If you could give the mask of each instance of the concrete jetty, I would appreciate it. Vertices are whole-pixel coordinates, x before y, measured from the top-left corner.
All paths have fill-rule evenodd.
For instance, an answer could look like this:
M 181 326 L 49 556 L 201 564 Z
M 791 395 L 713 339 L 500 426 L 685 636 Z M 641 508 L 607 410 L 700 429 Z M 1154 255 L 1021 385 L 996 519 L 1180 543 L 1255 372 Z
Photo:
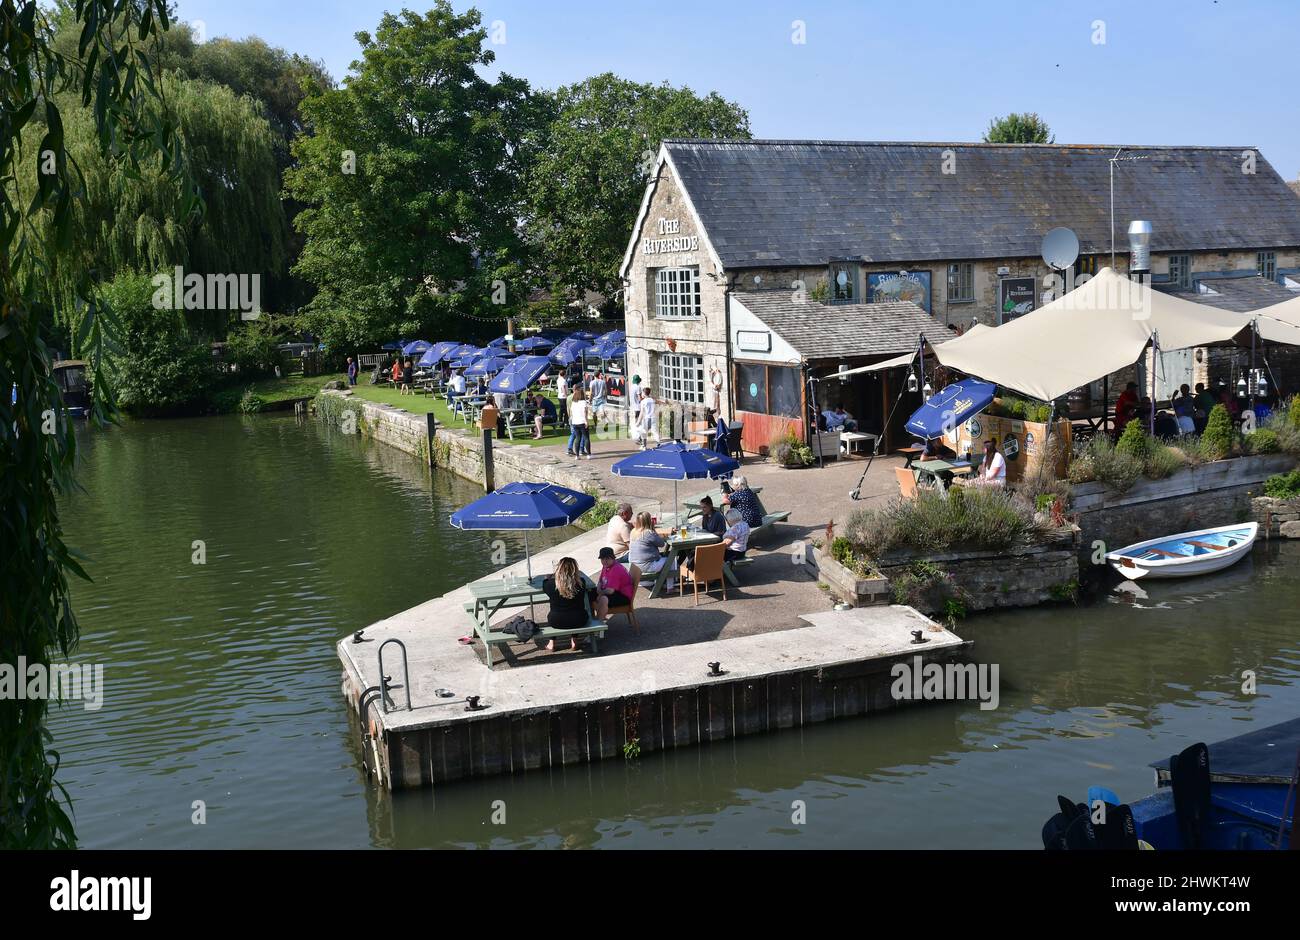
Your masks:
M 657 613 L 675 640 L 667 644 L 653 634 L 657 604 L 691 604 L 691 599 L 639 599 L 640 637 L 620 617 L 612 620 L 606 654 L 542 653 L 490 670 L 483 660 L 482 644 L 462 645 L 456 639 L 470 631 L 462 605 L 470 597 L 468 585 L 363 629 L 360 641 L 349 635 L 336 644 L 343 670 L 343 693 L 360 716 L 366 764 L 381 785 L 394 789 L 440 784 L 462 778 L 529 770 L 699 744 L 899 707 L 890 692 L 892 664 L 920 655 L 928 662 L 958 658 L 968 643 L 912 609 L 896 605 L 833 612 L 811 574 L 797 569 L 783 549 L 768 554 L 769 574 L 724 603 L 714 594 L 711 609 L 680 606 Z M 599 529 L 538 553 L 532 560 L 533 573 L 550 572 L 560 556 L 573 555 L 589 569 L 605 536 Z M 378 650 L 387 639 L 399 639 L 407 650 L 407 672 L 396 643 L 385 648 L 384 668 L 390 678 L 388 711 L 381 702 Z M 727 619 L 724 629 L 705 629 L 698 640 L 681 642 L 676 631 L 711 617 Z M 484 580 L 525 573 L 522 561 Z M 772 570 L 789 579 L 773 592 Z M 762 558 L 740 576 L 748 583 Z M 466 707 L 470 696 L 478 696 L 478 710 Z M 720 663 L 720 675 L 710 675 L 712 662 Z M 924 643 L 914 644 L 914 631 L 921 631 Z

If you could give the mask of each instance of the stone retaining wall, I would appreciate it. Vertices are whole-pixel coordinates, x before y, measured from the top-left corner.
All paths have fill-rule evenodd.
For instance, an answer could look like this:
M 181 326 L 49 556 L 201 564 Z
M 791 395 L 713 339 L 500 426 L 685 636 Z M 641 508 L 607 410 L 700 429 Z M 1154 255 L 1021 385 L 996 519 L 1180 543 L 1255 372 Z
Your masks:
M 1251 500 L 1252 517 L 1259 523 L 1261 536 L 1266 539 L 1275 538 L 1300 538 L 1300 498 L 1284 499 L 1262 496 Z
M 1099 541 L 1108 551 L 1159 535 L 1242 522 L 1252 517 L 1251 497 L 1260 493 L 1264 479 L 1295 466 L 1295 458 L 1281 454 L 1240 457 L 1182 470 L 1163 480 L 1141 480 L 1125 493 L 1115 493 L 1099 482 L 1076 484 L 1072 489 L 1071 508 L 1083 533 L 1079 550 L 1087 571 Z
M 321 392 L 322 398 L 337 399 L 337 403 L 321 403 L 317 410 L 319 416 L 337 427 L 344 428 L 344 413 L 350 412 L 356 419 L 347 421 L 362 435 L 428 462 L 430 449 L 428 417 L 386 404 L 372 402 L 355 396 L 351 391 L 327 389 Z M 521 480 L 550 482 L 605 498 L 610 497 L 603 474 L 593 467 L 560 459 L 547 449 L 493 440 L 494 477 L 496 486 Z M 434 465 L 480 484 L 484 481 L 484 457 L 480 432 L 463 433 L 461 429 L 438 425 L 432 445 Z

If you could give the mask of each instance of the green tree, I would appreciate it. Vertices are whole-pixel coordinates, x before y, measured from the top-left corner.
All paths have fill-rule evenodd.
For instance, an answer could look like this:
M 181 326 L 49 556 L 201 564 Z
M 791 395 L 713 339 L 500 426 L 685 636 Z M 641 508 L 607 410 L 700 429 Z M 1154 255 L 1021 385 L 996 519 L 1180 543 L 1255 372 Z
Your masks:
M 86 198 L 84 183 L 67 150 L 60 103 L 65 92 L 73 91 L 92 114 L 100 151 L 144 173 L 159 168 L 184 178 L 184 152 L 174 128 L 157 110 L 157 70 L 146 45 L 156 30 L 169 27 L 166 0 L 76 0 L 72 13 L 82 26 L 74 56 L 54 47 L 54 23 L 34 0 L 0 0 L 0 390 L 0 638 L 0 662 L 14 670 L 21 656 L 30 665 L 48 668 L 52 654 L 69 655 L 79 633 L 68 589 L 68 575 L 86 576 L 63 537 L 57 499 L 74 485 L 75 435 L 63 412 L 60 391 L 51 373 L 49 342 L 54 315 L 61 301 L 48 276 L 54 270 L 75 286 L 75 302 L 87 311 L 79 319 L 80 345 L 95 377 L 92 412 L 96 421 L 111 414 L 112 402 L 105 398 L 101 350 L 105 330 L 95 279 L 79 254 L 69 253 L 76 206 Z M 59 758 L 45 724 L 47 700 L 0 696 L 0 848 L 67 847 L 75 844 L 74 826 L 64 806 L 67 795 L 55 780 Z M 37 192 L 31 201 L 16 202 L 12 181 L 29 163 L 43 163 L 51 171 L 40 174 Z M 39 114 L 45 130 L 35 147 L 24 145 L 23 130 Z M 183 214 L 198 209 L 197 194 L 190 191 L 179 207 Z M 54 222 L 48 232 L 40 221 L 47 212 Z
M 295 138 L 292 150 L 298 164 L 286 173 L 285 192 L 306 205 L 294 223 L 307 240 L 294 270 L 318 288 L 304 323 L 331 345 L 359 343 L 408 335 L 444 333 L 455 314 L 503 317 L 523 301 L 522 241 L 517 231 L 522 173 L 536 130 L 537 104 L 526 83 L 502 73 L 490 81 L 483 72 L 495 60 L 476 9 L 457 15 L 445 0 L 426 13 L 385 14 L 374 34 L 357 33 L 363 54 L 342 87 L 312 94 L 302 104 L 302 114 L 315 133 Z
M 619 269 L 631 228 L 662 140 L 670 138 L 714 138 L 747 139 L 751 136 L 747 111 L 713 92 L 701 98 L 689 88 L 637 83 L 605 73 L 555 91 L 552 105 L 555 115 L 528 175 L 529 209 L 527 232 L 539 263 L 535 279 L 560 297 L 580 299 L 588 289 L 612 297 L 620 286 Z
M 992 119 L 983 139 L 988 143 L 1054 143 L 1054 138 L 1048 125 L 1035 113 L 1011 113 L 1005 117 Z
M 92 269 L 103 282 L 125 272 L 168 273 L 178 264 L 189 273 L 256 274 L 264 278 L 261 300 L 267 310 L 276 305 L 275 280 L 285 276 L 287 226 L 280 200 L 274 135 L 252 99 L 239 96 L 224 86 L 166 75 L 156 82 L 161 97 L 150 104 L 154 119 L 177 125 L 190 160 L 192 181 L 204 195 L 205 211 L 201 216 L 182 212 L 185 187 L 159 166 L 134 170 L 100 148 L 93 109 L 80 106 L 73 92 L 58 96 L 66 150 L 85 183 L 84 197 L 73 204 L 71 240 L 52 281 L 60 299 L 59 316 L 73 354 L 80 354 L 76 341 L 79 315 L 73 303 L 79 270 Z M 16 180 L 19 201 L 28 200 L 38 190 L 41 174 L 37 161 L 30 161 Z M 221 336 L 234 315 L 215 310 L 195 319 L 195 325 Z M 35 149 L 46 130 L 43 120 L 34 119 L 24 134 L 24 144 Z M 40 217 L 44 237 L 49 237 L 56 220 L 51 212 Z

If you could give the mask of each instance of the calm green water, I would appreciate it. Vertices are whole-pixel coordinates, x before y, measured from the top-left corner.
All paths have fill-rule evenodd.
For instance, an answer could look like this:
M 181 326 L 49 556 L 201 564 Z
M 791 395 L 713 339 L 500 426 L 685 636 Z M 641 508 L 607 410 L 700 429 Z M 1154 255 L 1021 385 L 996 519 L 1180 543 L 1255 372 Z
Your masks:
M 83 845 L 90 847 L 618 846 L 622 847 L 1039 847 L 1038 832 L 1061 791 L 1083 799 L 1088 783 L 1105 784 L 1128 800 L 1151 792 L 1149 762 L 1197 740 L 1212 741 L 1300 713 L 1300 544 L 1264 550 L 1228 573 L 1181 584 L 1151 585 L 1146 599 L 1111 598 L 1093 607 L 1026 611 L 976 618 L 959 631 L 975 639 L 978 659 L 1001 665 L 1001 706 L 994 712 L 950 703 L 678 752 L 446 787 L 434 792 L 379 795 L 363 777 L 332 647 L 337 638 L 490 570 L 489 540 L 449 528 L 447 513 L 478 495 L 472 485 L 441 475 L 432 480 L 413 459 L 290 417 L 225 418 L 143 423 L 82 435 L 84 493 L 68 500 L 65 512 L 71 542 L 91 556 L 95 583 L 74 588 L 84 638 L 72 661 L 104 664 L 106 693 L 99 712 L 67 704 L 51 720 Z M 1240 673 L 1250 668 L 1260 676 L 1257 696 L 1240 694 Z M 190 822 L 196 799 L 207 804 L 206 826 Z M 807 805 L 807 823 L 791 824 L 791 804 Z M 206 544 L 206 565 L 191 563 L 195 539 Z M 506 824 L 491 823 L 496 800 L 506 801 Z

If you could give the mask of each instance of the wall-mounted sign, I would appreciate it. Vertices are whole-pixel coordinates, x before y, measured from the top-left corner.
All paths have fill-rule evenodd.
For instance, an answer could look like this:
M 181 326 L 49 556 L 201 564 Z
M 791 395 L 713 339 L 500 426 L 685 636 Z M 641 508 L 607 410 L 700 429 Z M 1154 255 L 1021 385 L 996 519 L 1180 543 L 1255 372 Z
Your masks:
M 900 301 L 910 301 L 922 307 L 927 313 L 931 312 L 931 272 L 927 271 L 867 273 L 867 299 L 869 303 Z
M 767 331 L 754 331 L 738 330 L 736 336 L 736 342 L 738 351 L 766 353 L 771 351 L 771 334 Z
M 999 279 L 999 324 L 1007 323 L 1035 309 L 1036 286 L 1034 278 L 1030 277 L 1017 277 Z
M 680 234 L 680 219 L 670 219 L 660 218 L 656 226 L 659 235 L 673 237 L 644 238 L 642 244 L 642 250 L 645 255 L 672 253 L 698 250 L 699 244 L 698 236 Z

